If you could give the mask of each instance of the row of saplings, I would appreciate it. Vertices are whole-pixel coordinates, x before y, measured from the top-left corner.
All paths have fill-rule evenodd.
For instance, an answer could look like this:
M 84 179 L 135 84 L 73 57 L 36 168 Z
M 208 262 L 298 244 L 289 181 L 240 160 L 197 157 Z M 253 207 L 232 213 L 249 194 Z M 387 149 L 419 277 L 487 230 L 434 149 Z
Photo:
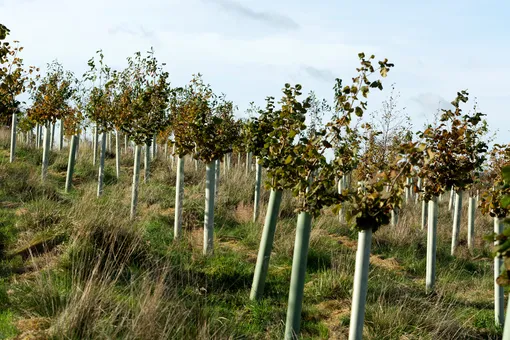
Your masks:
M 155 144 L 156 135 L 166 143 L 171 137 L 177 164 L 174 238 L 182 236 L 182 213 L 184 190 L 184 157 L 189 154 L 206 163 L 206 179 L 204 233 L 204 255 L 213 253 L 214 200 L 220 159 L 230 163 L 229 155 L 242 141 L 246 152 L 256 157 L 255 217 L 259 208 L 261 168 L 266 169 L 271 191 L 250 296 L 254 300 L 262 299 L 283 190 L 290 190 L 297 199 L 298 213 L 285 334 L 287 340 L 299 335 L 307 257 L 312 221 L 324 208 L 332 206 L 359 230 L 349 334 L 349 339 L 362 339 L 372 233 L 388 223 L 400 208 L 404 192 L 410 190 L 409 178 L 419 178 L 419 185 L 413 186 L 428 209 L 428 227 L 426 291 L 434 290 L 438 199 L 449 187 L 457 192 L 456 212 L 460 209 L 460 193 L 471 189 L 485 160 L 486 146 L 481 140 L 481 113 L 463 115 L 460 106 L 468 100 L 466 91 L 458 92 L 452 110 L 444 110 L 438 123 L 419 133 L 417 141 L 407 140 L 399 144 L 384 165 L 361 161 L 354 145 L 370 145 L 370 141 L 350 126 L 353 116 L 362 117 L 367 107 L 366 99 L 371 90 L 382 89 L 381 79 L 371 80 L 378 75 L 384 78 L 393 65 L 386 60 L 374 63 L 374 56 L 359 54 L 360 66 L 352 84 L 344 87 L 338 78 L 335 87 L 335 105 L 331 121 L 324 125 L 310 129 L 305 123 L 306 114 L 314 104 L 310 97 L 300 101 L 301 87 L 286 84 L 277 109 L 273 97 L 267 98 L 267 107 L 241 127 L 233 117 L 234 105 L 223 96 L 216 96 L 198 74 L 186 88 L 169 89 L 166 74 L 151 53 L 145 59 L 138 54 L 128 59 L 129 67 L 121 72 L 113 71 L 103 64 L 103 56 L 100 52 L 99 65 L 91 58 L 86 78 L 94 84 L 85 96 L 75 96 L 79 90 L 72 87 L 72 77 L 54 63 L 33 96 L 33 106 L 27 110 L 27 130 L 33 129 L 35 123 L 45 126 L 42 174 L 44 179 L 47 172 L 51 125 L 60 120 L 71 139 L 66 191 L 70 191 L 81 125 L 84 115 L 97 126 L 94 134 L 101 134 L 98 186 L 98 197 L 102 193 L 107 132 L 116 131 L 117 176 L 120 168 L 119 130 L 123 132 L 135 145 L 131 217 L 135 219 L 140 169 L 141 145 L 145 145 L 146 180 L 149 173 L 150 146 Z M 482 197 L 484 210 L 496 216 L 495 231 L 501 233 L 500 218 L 507 216 L 500 199 L 501 189 L 496 185 Z M 504 300 L 502 288 L 495 284 L 496 322 L 502 326 Z M 345 183 L 352 170 L 363 168 L 356 188 Z M 502 167 L 509 154 L 494 155 L 493 177 Z M 452 237 L 452 253 L 457 245 L 460 220 L 456 217 Z M 13 115 L 12 154 L 15 149 L 17 116 Z M 495 276 L 499 276 L 501 257 L 496 257 Z M 333 160 L 327 160 L 325 154 L 334 154 Z M 48 96 L 57 99 L 48 102 Z

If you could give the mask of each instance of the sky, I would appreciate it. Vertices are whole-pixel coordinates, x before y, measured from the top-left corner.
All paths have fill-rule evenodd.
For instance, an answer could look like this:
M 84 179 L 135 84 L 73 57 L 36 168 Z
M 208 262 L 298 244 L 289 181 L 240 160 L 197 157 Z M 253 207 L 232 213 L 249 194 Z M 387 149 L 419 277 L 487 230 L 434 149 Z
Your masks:
M 238 116 L 242 116 L 251 101 L 263 107 L 266 96 L 281 97 L 281 90 L 285 83 L 302 84 L 305 93 L 312 90 L 320 97 L 332 101 L 334 78 L 344 79 L 344 84 L 355 76 L 359 52 L 376 55 L 376 60 L 387 58 L 396 65 L 383 81 L 384 91 L 369 96 L 369 112 L 380 109 L 382 101 L 388 97 L 392 83 L 400 94 L 399 105 L 411 118 L 416 130 L 432 120 L 437 108 L 446 108 L 460 90 L 466 89 L 470 94 L 470 102 L 463 107 L 467 111 L 471 110 L 476 96 L 478 110 L 486 114 L 491 131 L 496 134 L 496 142 L 507 143 L 510 132 L 509 92 L 510 66 L 506 61 L 510 51 L 510 1 L 448 0 L 432 1 L 394 0 L 337 1 L 329 0 L 301 1 L 279 0 L 88 0 L 0 0 L 0 21 L 11 30 L 10 39 L 19 40 L 25 48 L 22 55 L 27 65 L 44 66 L 56 58 L 79 77 L 87 68 L 87 62 L 99 48 L 103 50 L 107 64 L 120 70 L 127 65 L 126 59 L 137 51 L 146 52 L 153 46 L 158 60 L 165 63 L 173 86 L 183 86 L 199 71 L 216 92 L 225 94 L 239 106 Z

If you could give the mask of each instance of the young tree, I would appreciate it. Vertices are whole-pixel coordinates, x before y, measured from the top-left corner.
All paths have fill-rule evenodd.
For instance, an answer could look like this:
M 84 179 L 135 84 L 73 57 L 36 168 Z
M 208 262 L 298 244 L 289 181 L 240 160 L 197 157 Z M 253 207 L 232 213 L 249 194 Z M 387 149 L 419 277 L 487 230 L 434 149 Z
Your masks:
M 234 118 L 233 114 L 235 107 L 233 103 L 227 100 L 224 94 L 215 96 L 209 85 L 204 83 L 200 74 L 193 77 L 190 86 L 193 100 L 194 112 L 191 123 L 192 137 L 195 143 L 195 147 L 194 158 L 203 161 L 206 165 L 206 181 L 204 227 L 204 247 L 203 251 L 205 255 L 212 254 L 213 250 L 214 218 L 215 178 L 215 174 L 216 160 L 221 160 L 222 156 L 232 151 L 233 141 L 239 138 L 237 124 Z
M 100 163 L 99 165 L 97 194 L 98 198 L 102 195 L 103 189 L 105 161 L 107 134 L 115 128 L 115 123 L 119 116 L 120 106 L 119 94 L 116 89 L 118 81 L 117 71 L 113 71 L 104 62 L 104 55 L 101 49 L 96 52 L 97 62 L 93 56 L 88 62 L 89 70 L 84 75 L 84 80 L 91 83 L 87 98 L 86 111 L 87 118 L 94 123 L 95 127 L 94 134 L 101 135 Z M 97 147 L 97 136 L 96 139 L 96 144 L 93 148 Z
M 370 115 L 370 123 L 371 129 L 368 129 L 372 135 L 367 138 L 369 149 L 367 155 L 370 159 L 367 160 L 372 163 L 378 164 L 383 167 L 392 163 L 397 155 L 398 147 L 412 139 L 412 128 L 411 119 L 404 109 L 399 106 L 400 93 L 395 91 L 395 84 L 392 84 L 390 94 L 382 103 L 382 107 L 374 112 Z M 398 220 L 398 211 L 392 211 L 391 225 L 395 226 Z M 407 203 L 411 193 L 410 179 L 407 179 L 407 187 L 405 193 Z M 365 159 L 359 164 L 362 166 L 368 161 Z
M 506 287 L 510 284 L 510 227 L 509 229 L 510 221 L 507 216 L 504 220 L 500 220 L 499 231 L 494 234 L 495 254 L 500 260 L 502 264 L 500 267 L 494 269 L 495 276 L 498 275 L 496 282 L 499 286 Z M 501 175 L 501 181 L 497 183 L 497 188 L 501 195 L 499 201 L 496 203 L 503 209 L 510 210 L 510 166 L 507 165 L 502 168 Z M 506 319 L 504 323 L 503 335 L 503 339 L 508 339 L 510 336 L 510 303 L 507 303 L 507 308 Z M 496 320 L 501 326 L 500 318 L 504 315 L 499 311 L 495 312 L 500 314 L 496 316 Z M 504 297 L 500 299 L 504 301 Z
M 510 206 L 505 198 L 510 192 L 508 185 L 510 183 L 509 178 L 504 176 L 508 171 L 510 163 L 510 144 L 504 145 L 496 144 L 490 153 L 490 167 L 484 176 L 487 183 L 492 183 L 492 186 L 481 195 L 481 210 L 483 214 L 492 216 L 494 223 L 494 234 L 499 236 L 495 238 L 494 245 L 501 249 L 505 243 L 508 232 L 502 237 L 504 221 L 510 214 Z M 507 271 L 502 269 L 508 268 L 503 256 L 505 248 L 494 255 L 494 299 L 495 321 L 497 326 L 502 326 L 504 323 L 504 286 L 507 286 L 510 282 Z
M 30 146 L 31 144 L 32 135 L 31 134 L 33 130 L 36 126 L 36 122 L 32 121 L 27 115 L 27 110 L 25 109 L 26 110 L 22 110 L 18 116 L 18 120 L 17 129 L 18 130 L 26 135 L 25 140 L 25 142 L 26 146 Z
M 478 125 L 482 120 L 482 113 L 477 113 L 462 115 L 460 104 L 468 101 L 468 95 L 466 91 L 457 92 L 457 97 L 452 103 L 454 110 L 444 108 L 437 126 L 430 125 L 422 132 L 417 133 L 422 140 L 419 146 L 422 155 L 416 158 L 417 176 L 423 180 L 420 190 L 423 199 L 429 203 L 426 288 L 429 292 L 433 290 L 435 281 L 435 267 L 437 220 L 437 197 L 444 192 L 446 188 L 453 188 L 459 192 L 469 187 L 473 182 L 473 173 L 479 170 L 484 160 L 483 154 L 487 149 L 486 144 L 478 138 Z M 454 222 L 454 229 L 452 237 L 452 254 L 456 246 L 458 231 L 459 219 Z
M 367 178 L 364 184 L 364 190 L 344 190 L 339 194 L 334 181 L 345 171 L 340 158 L 328 163 L 324 155 L 325 150 L 341 143 L 342 131 L 350 132 L 351 115 L 362 116 L 367 107 L 367 102 L 359 99 L 359 95 L 366 98 L 371 88 L 383 89 L 380 80 L 371 81 L 369 78 L 377 71 L 384 78 L 393 65 L 386 60 L 380 61 L 378 69 L 372 65 L 373 55 L 367 59 L 364 53 L 359 53 L 361 67 L 357 68 L 358 76 L 353 79 L 353 84 L 342 88 L 341 80 L 337 79 L 336 105 L 340 115 L 327 125 L 325 130 L 312 139 L 301 138 L 294 151 L 297 159 L 291 159 L 289 164 L 294 165 L 296 181 L 293 190 L 300 203 L 293 259 L 292 273 L 285 335 L 286 339 L 292 339 L 299 335 L 300 321 L 308 250 L 312 216 L 317 216 L 323 207 L 349 201 L 351 210 L 348 219 L 355 218 L 359 235 L 350 325 L 350 339 L 361 339 L 367 288 L 368 265 L 372 232 L 388 222 L 391 209 L 399 204 L 402 187 L 398 185 L 398 179 L 409 167 L 406 163 L 393 166 L 387 171 L 374 169 L 371 178 Z M 389 190 L 383 193 L 384 187 L 389 187 Z
M 10 31 L 4 26 L 0 24 L 0 125 L 9 125 L 10 121 L 11 131 L 10 162 L 14 162 L 15 156 L 17 131 L 17 124 L 18 116 L 21 112 L 21 103 L 18 99 L 18 96 L 35 86 L 35 81 L 38 77 L 32 77 L 33 73 L 40 70 L 32 66 L 25 68 L 23 60 L 19 55 L 23 50 L 18 41 L 13 41 L 13 45 L 7 41 L 1 41 L 6 38 Z
M 70 72 L 64 70 L 62 65 L 58 61 L 54 61 L 48 65 L 48 70 L 46 76 L 42 79 L 38 86 L 34 88 L 32 95 L 33 105 L 26 111 L 29 119 L 45 127 L 43 151 L 42 178 L 44 182 L 47 172 L 49 155 L 51 126 L 58 120 L 62 120 L 69 111 L 69 102 L 75 90 L 73 86 L 75 81 L 74 75 Z
M 292 86 L 285 84 L 281 101 L 281 109 L 276 109 L 274 103 L 274 97 L 266 97 L 266 109 L 260 112 L 259 117 L 253 119 L 252 140 L 255 144 L 254 149 L 260 151 L 259 160 L 261 166 L 267 170 L 268 180 L 265 187 L 270 188 L 270 196 L 256 263 L 253 281 L 250 296 L 250 300 L 259 300 L 262 296 L 266 280 L 276 227 L 283 191 L 292 187 L 294 183 L 290 180 L 288 173 L 292 168 L 293 155 L 292 150 L 296 136 L 306 128 L 304 123 L 306 110 L 309 106 L 309 100 L 298 102 L 297 97 L 301 95 L 301 85 Z
M 63 134 L 69 138 L 69 154 L 65 188 L 65 192 L 70 192 L 72 185 L 72 178 L 73 176 L 79 142 L 79 137 L 82 131 L 82 124 L 84 120 L 84 112 L 86 104 L 83 87 L 81 82 L 77 82 L 77 89 L 73 96 L 73 104 L 68 109 L 69 111 L 61 121 L 63 128 Z
M 172 90 L 170 98 L 171 125 L 173 132 L 173 155 L 177 158 L 176 175 L 176 196 L 175 203 L 174 234 L 174 239 L 179 239 L 182 234 L 182 213 L 184 194 L 184 164 L 185 156 L 193 153 L 195 146 L 192 136 L 193 132 L 192 127 L 192 123 L 195 113 L 197 101 L 193 100 L 195 95 L 190 84 L 183 88 L 177 88 Z
M 152 48 L 143 59 L 139 51 L 133 58 L 128 58 L 128 68 L 119 75 L 119 112 L 118 121 L 122 122 L 121 129 L 135 142 L 135 153 L 131 209 L 131 218 L 134 219 L 136 212 L 139 182 L 140 162 L 140 145 L 150 146 L 154 135 L 166 128 L 170 121 L 167 110 L 170 98 L 170 85 L 168 81 L 169 74 L 161 69 L 164 64 L 160 65 L 154 55 Z M 145 168 L 147 177 L 149 169 Z
M 241 120 L 241 129 L 242 143 L 247 153 L 255 156 L 256 170 L 254 197 L 254 202 L 253 221 L 255 222 L 258 220 L 260 208 L 260 196 L 262 171 L 262 167 L 260 163 L 260 152 L 263 146 L 263 136 L 259 134 L 260 122 L 255 115 L 255 113 L 260 113 L 261 109 L 252 102 L 251 102 L 247 112 L 250 112 L 250 118 L 243 122 Z

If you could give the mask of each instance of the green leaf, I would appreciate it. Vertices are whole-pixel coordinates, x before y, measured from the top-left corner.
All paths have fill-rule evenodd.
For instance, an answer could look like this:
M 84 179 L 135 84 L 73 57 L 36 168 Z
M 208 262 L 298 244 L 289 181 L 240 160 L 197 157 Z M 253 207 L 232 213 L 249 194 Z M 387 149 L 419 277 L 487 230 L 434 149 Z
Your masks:
M 292 157 L 290 154 L 285 160 L 284 164 L 285 162 L 285 164 L 289 164 L 291 163 L 293 158 Z
M 507 208 L 510 204 L 510 196 L 507 195 L 500 199 L 502 200 L 500 201 L 503 208 Z
M 503 179 L 506 183 L 510 183 L 510 166 L 506 166 L 502 168 L 502 175 Z

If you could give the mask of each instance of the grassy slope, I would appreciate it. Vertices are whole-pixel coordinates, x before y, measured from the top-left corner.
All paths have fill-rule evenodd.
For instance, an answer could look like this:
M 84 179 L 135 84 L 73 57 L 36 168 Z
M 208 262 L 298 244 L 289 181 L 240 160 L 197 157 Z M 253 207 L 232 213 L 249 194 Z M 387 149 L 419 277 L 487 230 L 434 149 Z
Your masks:
M 114 175 L 114 158 L 107 159 L 105 196 L 98 200 L 95 196 L 97 170 L 91 165 L 90 156 L 84 147 L 77 165 L 75 190 L 70 194 L 63 194 L 67 153 L 52 153 L 48 182 L 43 185 L 39 180 L 41 157 L 39 151 L 20 148 L 16 164 L 8 164 L 7 142 L 0 145 L 0 251 L 4 252 L 0 264 L 0 338 L 31 336 L 35 338 L 204 339 L 278 339 L 283 333 L 291 268 L 295 219 L 291 198 L 284 197 L 264 300 L 253 304 L 248 298 L 261 230 L 261 223 L 251 223 L 251 203 L 253 179 L 244 177 L 243 170 L 222 174 L 215 219 L 215 255 L 207 259 L 201 254 L 205 172 L 202 167 L 197 174 L 191 164 L 186 166 L 184 216 L 185 236 L 181 242 L 172 242 L 175 173 L 168 162 L 156 160 L 150 183 L 141 185 L 138 219 L 134 222 L 129 221 L 129 207 L 132 157 L 124 155 L 121 180 L 117 182 Z M 498 339 L 502 331 L 495 328 L 492 306 L 492 264 L 489 245 L 481 238 L 492 229 L 491 220 L 477 216 L 476 249 L 472 255 L 467 251 L 465 225 L 461 234 L 461 245 L 457 259 L 449 255 L 451 219 L 445 202 L 441 202 L 438 253 L 438 280 L 436 293 L 428 296 L 424 292 L 426 232 L 419 230 L 419 206 L 406 207 L 396 228 L 384 227 L 374 236 L 365 327 L 365 339 Z M 347 336 L 356 244 L 356 235 L 327 211 L 313 225 L 302 321 L 302 337 L 308 339 L 341 339 Z M 263 200 L 267 202 L 268 192 L 264 191 Z

